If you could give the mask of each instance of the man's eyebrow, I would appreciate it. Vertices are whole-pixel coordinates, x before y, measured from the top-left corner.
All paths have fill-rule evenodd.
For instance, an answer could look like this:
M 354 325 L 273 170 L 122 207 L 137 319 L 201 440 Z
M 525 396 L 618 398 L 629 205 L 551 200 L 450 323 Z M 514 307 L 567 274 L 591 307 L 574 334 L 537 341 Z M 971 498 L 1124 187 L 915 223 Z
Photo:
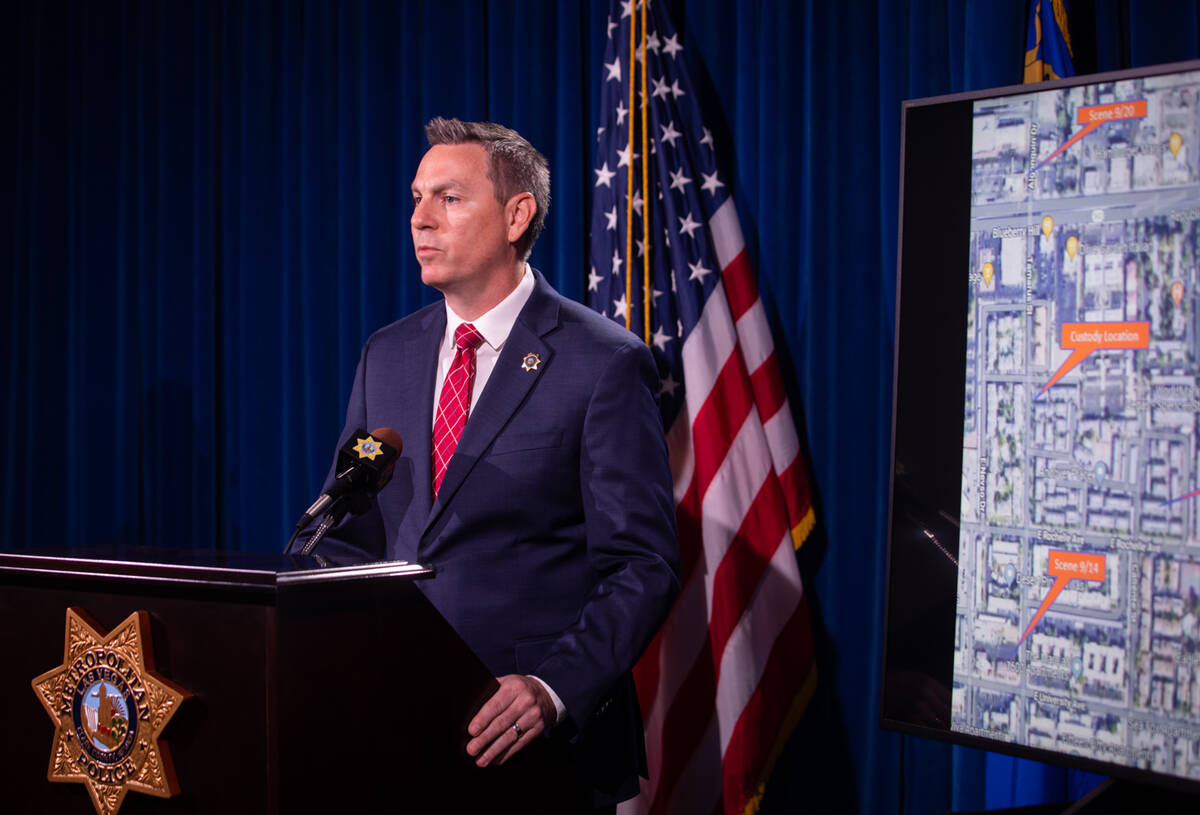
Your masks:
M 454 180 L 439 182 L 428 190 L 428 194 L 435 195 L 442 193 L 448 190 L 456 190 L 461 189 L 465 186 L 461 182 Z M 411 188 L 411 193 L 418 194 L 418 188 L 415 183 Z

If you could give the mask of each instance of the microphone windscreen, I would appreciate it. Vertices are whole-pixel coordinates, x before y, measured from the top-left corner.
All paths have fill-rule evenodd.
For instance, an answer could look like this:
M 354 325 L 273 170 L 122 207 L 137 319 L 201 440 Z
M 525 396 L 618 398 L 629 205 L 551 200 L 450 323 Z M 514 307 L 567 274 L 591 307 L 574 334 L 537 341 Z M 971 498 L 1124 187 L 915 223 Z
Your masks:
M 389 447 L 394 449 L 395 454 L 389 457 L 379 474 L 375 489 L 380 490 L 389 482 L 393 474 L 400 453 L 403 447 L 402 437 L 392 428 L 383 427 L 372 430 L 372 435 Z
M 395 449 L 397 456 L 402 451 L 403 443 L 399 434 L 391 428 L 385 427 L 381 427 L 372 431 L 372 435 L 381 441 Z

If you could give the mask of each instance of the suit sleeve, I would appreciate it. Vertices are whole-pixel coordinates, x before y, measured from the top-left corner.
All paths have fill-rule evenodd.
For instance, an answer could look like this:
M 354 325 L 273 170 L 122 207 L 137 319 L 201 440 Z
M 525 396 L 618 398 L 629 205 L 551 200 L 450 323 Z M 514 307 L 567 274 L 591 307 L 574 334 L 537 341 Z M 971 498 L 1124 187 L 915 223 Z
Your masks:
M 588 560 L 600 578 L 584 602 L 577 622 L 563 633 L 533 673 L 555 689 L 575 724 L 583 725 L 621 677 L 629 672 L 660 626 L 679 590 L 679 559 L 674 517 L 673 489 L 666 442 L 657 406 L 658 378 L 649 349 L 637 342 L 620 345 L 596 382 L 584 419 L 580 458 L 580 478 Z

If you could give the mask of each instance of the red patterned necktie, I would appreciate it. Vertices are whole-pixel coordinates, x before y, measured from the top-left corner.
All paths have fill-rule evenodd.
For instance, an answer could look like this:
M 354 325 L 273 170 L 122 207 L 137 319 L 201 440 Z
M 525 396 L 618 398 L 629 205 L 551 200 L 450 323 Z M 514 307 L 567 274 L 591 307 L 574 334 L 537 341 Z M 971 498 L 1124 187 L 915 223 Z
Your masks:
M 445 379 L 439 400 L 433 431 L 433 493 L 436 498 L 450 461 L 460 438 L 468 416 L 476 368 L 475 350 L 483 341 L 483 337 L 470 323 L 461 323 L 455 331 L 456 353 Z

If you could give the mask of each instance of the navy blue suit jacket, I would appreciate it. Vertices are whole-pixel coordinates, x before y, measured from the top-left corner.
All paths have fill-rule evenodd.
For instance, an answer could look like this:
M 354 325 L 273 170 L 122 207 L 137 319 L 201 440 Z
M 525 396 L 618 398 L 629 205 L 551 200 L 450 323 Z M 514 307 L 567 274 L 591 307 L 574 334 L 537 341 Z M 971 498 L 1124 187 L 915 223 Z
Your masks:
M 598 804 L 619 800 L 637 793 L 636 774 L 646 772 L 641 722 L 629 672 L 664 619 L 679 587 L 672 487 L 666 443 L 657 408 L 658 378 L 650 351 L 635 335 L 555 292 L 539 273 L 533 289 L 468 420 L 435 502 L 431 482 L 432 416 L 438 348 L 445 332 L 445 304 L 435 303 L 373 334 L 362 350 L 339 447 L 356 428 L 392 427 L 405 443 L 394 474 L 369 513 L 344 523 L 317 551 L 348 544 L 370 556 L 432 564 L 437 576 L 418 585 L 494 674 L 534 674 L 552 686 L 565 704 L 578 761 L 594 787 Z M 528 353 L 540 359 L 534 371 L 522 368 Z

